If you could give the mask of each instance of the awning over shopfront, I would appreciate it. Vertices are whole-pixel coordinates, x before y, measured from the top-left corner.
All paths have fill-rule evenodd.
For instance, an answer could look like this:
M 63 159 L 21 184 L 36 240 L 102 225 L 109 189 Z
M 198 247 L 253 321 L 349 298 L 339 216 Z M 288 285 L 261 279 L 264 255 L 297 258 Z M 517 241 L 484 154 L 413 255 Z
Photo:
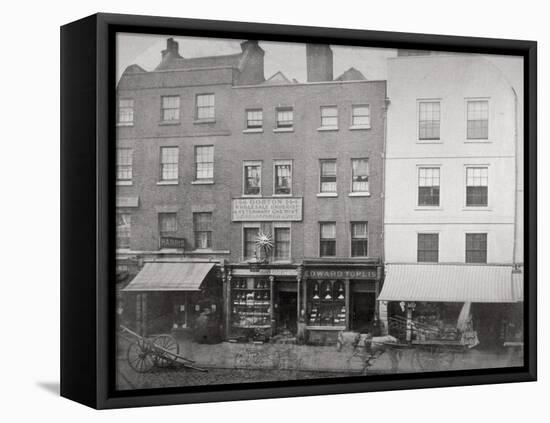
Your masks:
M 524 301 L 524 279 L 523 270 L 522 268 L 512 271 L 512 287 L 514 296 L 518 302 Z
M 481 265 L 439 264 L 387 264 L 386 269 L 386 275 L 383 287 L 378 299 L 382 301 L 452 302 L 503 303 L 510 303 L 518 301 L 513 288 L 512 266 Z
M 214 267 L 215 263 L 193 262 L 154 262 L 152 263 L 146 263 L 144 267 L 128 285 L 123 291 L 198 291 L 202 282 L 212 268 Z

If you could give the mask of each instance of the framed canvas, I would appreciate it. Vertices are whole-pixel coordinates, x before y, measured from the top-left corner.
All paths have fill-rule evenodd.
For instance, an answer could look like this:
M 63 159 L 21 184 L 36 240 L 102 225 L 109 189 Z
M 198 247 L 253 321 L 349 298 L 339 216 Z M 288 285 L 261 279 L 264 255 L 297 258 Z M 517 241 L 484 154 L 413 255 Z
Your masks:
M 107 14 L 97 14 L 61 27 L 61 395 L 95 408 L 109 408 L 527 381 L 536 379 L 536 42 Z

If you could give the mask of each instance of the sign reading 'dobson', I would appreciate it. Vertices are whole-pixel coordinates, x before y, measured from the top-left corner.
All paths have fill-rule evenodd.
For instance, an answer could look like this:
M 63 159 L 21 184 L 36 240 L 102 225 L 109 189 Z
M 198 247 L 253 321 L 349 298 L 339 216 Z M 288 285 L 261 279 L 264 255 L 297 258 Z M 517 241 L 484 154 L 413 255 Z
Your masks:
M 245 198 L 233 199 L 232 206 L 232 221 L 302 221 L 302 197 L 299 198 Z

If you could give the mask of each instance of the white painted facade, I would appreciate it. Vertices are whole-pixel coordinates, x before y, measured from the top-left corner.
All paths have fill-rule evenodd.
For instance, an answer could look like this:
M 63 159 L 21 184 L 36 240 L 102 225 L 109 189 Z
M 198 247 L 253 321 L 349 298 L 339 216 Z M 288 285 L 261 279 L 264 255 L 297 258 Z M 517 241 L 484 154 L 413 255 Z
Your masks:
M 499 69 L 484 57 L 475 55 L 440 54 L 425 56 L 399 56 L 388 60 L 388 99 L 385 175 L 385 195 L 384 238 L 386 263 L 417 263 L 417 233 L 439 233 L 439 263 L 465 263 L 466 233 L 487 233 L 487 263 L 514 263 L 514 244 L 517 237 L 515 220 L 517 211 L 516 161 L 517 129 L 517 97 L 515 91 Z M 483 207 L 466 207 L 466 167 L 488 167 L 488 205 Z M 440 201 L 437 207 L 418 206 L 418 172 L 420 167 L 440 167 Z M 476 99 L 488 100 L 488 140 L 467 140 L 467 101 Z M 438 140 L 419 140 L 419 102 L 427 100 L 440 102 L 440 136 Z

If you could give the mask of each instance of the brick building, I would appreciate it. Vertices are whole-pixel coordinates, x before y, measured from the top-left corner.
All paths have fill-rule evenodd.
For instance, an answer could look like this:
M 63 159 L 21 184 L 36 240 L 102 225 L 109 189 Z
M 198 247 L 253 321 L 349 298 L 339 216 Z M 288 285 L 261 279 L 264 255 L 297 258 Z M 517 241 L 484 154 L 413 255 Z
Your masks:
M 203 324 L 207 315 L 208 326 L 216 326 L 223 338 L 263 338 L 304 329 L 310 342 L 330 342 L 339 330 L 372 328 L 378 312 L 376 299 L 381 285 L 383 250 L 383 159 L 386 89 L 385 81 L 370 81 L 353 68 L 334 79 L 332 50 L 327 45 L 307 45 L 307 83 L 298 83 L 279 72 L 268 79 L 264 78 L 264 52 L 256 41 L 243 41 L 240 54 L 187 59 L 174 40 L 169 38 L 158 68 L 148 72 L 134 64 L 124 71 L 117 88 L 117 262 L 120 273 L 129 272 L 125 304 L 140 331 L 191 330 Z M 131 272 L 129 264 L 136 264 L 137 272 Z

